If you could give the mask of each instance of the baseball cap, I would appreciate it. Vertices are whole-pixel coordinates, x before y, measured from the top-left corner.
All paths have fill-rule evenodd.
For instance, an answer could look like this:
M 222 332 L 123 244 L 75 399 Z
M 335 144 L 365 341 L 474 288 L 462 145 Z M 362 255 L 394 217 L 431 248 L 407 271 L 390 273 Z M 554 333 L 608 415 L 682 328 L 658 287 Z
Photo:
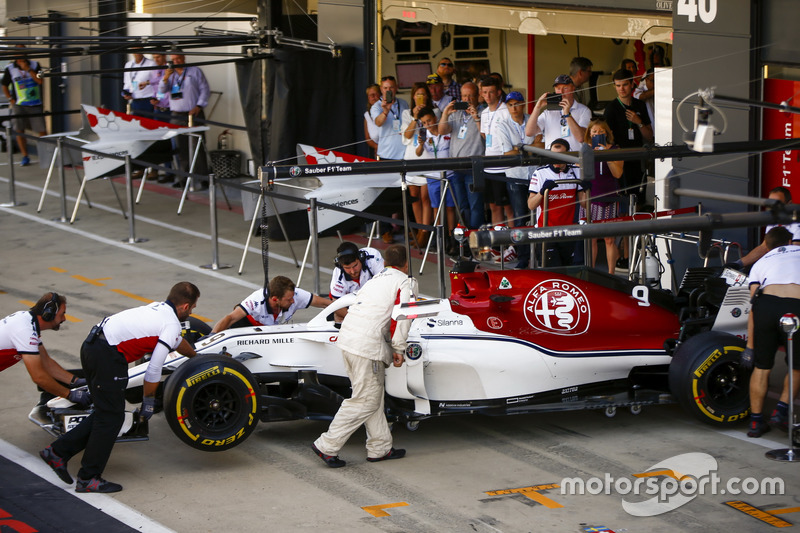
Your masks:
M 511 91 L 506 97 L 504 101 L 504 102 L 508 102 L 510 100 L 515 100 L 520 102 L 524 102 L 525 100 L 523 96 L 520 92 L 516 91 Z
M 550 149 L 551 149 L 556 145 L 560 145 L 566 148 L 567 152 L 568 151 L 572 150 L 568 141 L 562 138 L 558 138 L 551 142 Z
M 431 85 L 431 84 L 442 83 L 442 79 L 439 75 L 434 73 L 427 76 L 426 80 L 426 84 Z
M 562 84 L 566 84 L 573 85 L 574 83 L 572 79 L 569 75 L 565 74 L 563 74 L 556 77 L 554 82 L 553 85 L 554 86 Z

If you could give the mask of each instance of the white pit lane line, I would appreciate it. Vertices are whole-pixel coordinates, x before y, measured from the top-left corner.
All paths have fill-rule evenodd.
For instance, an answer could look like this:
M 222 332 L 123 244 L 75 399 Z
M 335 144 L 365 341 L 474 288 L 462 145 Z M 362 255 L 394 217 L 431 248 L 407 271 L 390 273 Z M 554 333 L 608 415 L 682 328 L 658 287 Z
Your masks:
M 54 486 L 68 492 L 84 502 L 130 527 L 136 530 L 146 533 L 175 533 L 175 531 L 162 525 L 111 497 L 103 494 L 84 494 L 74 492 L 74 484 L 68 486 L 59 480 L 58 484 L 52 481 L 58 478 L 49 466 L 40 459 L 1 439 L 0 440 L 0 455 L 21 466 L 36 475 L 49 482 Z

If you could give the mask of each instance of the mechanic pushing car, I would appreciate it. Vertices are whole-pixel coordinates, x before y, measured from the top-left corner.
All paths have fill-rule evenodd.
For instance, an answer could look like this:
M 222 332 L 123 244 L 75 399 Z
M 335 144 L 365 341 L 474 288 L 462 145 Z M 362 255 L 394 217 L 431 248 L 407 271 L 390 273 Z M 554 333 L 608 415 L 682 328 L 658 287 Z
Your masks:
M 41 340 L 41 332 L 45 330 L 58 331 L 65 320 L 66 298 L 52 291 L 43 295 L 34 306 L 27 311 L 16 312 L 0 320 L 0 372 L 22 360 L 34 383 L 46 392 L 55 396 L 62 396 L 75 403 L 86 406 L 91 403 L 90 395 L 86 390 L 79 388 L 86 384 L 86 380 L 77 376 L 66 370 L 50 357 Z
M 750 274 L 749 283 L 753 307 L 748 319 L 747 349 L 741 355 L 741 363 L 746 369 L 755 366 L 750 381 L 750 397 L 751 413 L 748 437 L 757 438 L 770 430 L 770 426 L 763 418 L 763 406 L 768 386 L 768 378 L 775 361 L 775 355 L 784 335 L 779 324 L 781 317 L 788 312 L 800 316 L 800 246 L 791 244 L 794 235 L 785 227 L 777 226 L 768 231 L 764 240 L 768 252 L 754 264 Z M 768 422 L 784 431 L 788 430 L 788 412 L 789 390 L 787 373 L 780 399 Z M 792 397 L 796 397 L 800 383 L 800 357 L 795 356 L 793 360 L 794 393 Z M 793 337 L 794 354 L 800 354 L 800 338 Z
M 200 293 L 199 289 L 191 282 L 180 282 L 173 286 L 166 300 L 126 310 L 105 318 L 92 329 L 81 347 L 81 361 L 94 402 L 94 411 L 78 425 L 39 453 L 42 458 L 64 482 L 69 484 L 73 481 L 67 469 L 68 460 L 84 449 L 75 490 L 80 493 L 109 493 L 121 491 L 123 486 L 101 478 L 124 420 L 125 392 L 128 381 L 128 363 L 136 361 L 148 353 L 152 354 L 144 379 L 141 418 L 148 421 L 155 409 L 155 394 L 161 378 L 161 369 L 168 354 L 174 350 L 187 357 L 197 355 L 194 349 L 181 335 L 182 321 L 187 320 L 197 303 Z
M 374 462 L 405 457 L 405 450 L 392 448 L 392 437 L 384 411 L 384 391 L 385 373 L 390 361 L 398 368 L 403 364 L 408 335 L 411 324 L 410 320 L 392 321 L 391 316 L 395 304 L 413 301 L 417 288 L 417 281 L 408 275 L 408 262 L 405 248 L 401 245 L 390 245 L 385 252 L 385 268 L 363 286 L 343 321 L 338 337 L 337 344 L 342 351 L 346 370 L 351 382 L 352 395 L 341 404 L 327 432 L 322 434 L 310 447 L 331 469 L 345 466 L 346 462 L 338 457 L 338 453 L 353 433 L 364 423 L 367 433 L 367 461 Z
M 358 291 L 367 281 L 371 279 L 384 268 L 384 259 L 377 249 L 366 247 L 359 249 L 355 243 L 344 241 L 338 247 L 334 262 L 335 267 L 332 274 L 329 296 L 333 301 L 345 295 Z M 347 313 L 347 308 L 336 311 L 337 320 L 341 320 Z
M 275 276 L 269 283 L 266 289 L 258 289 L 235 307 L 233 311 L 218 321 L 212 329 L 211 333 L 217 333 L 233 327 L 265 326 L 287 323 L 298 309 L 304 309 L 310 306 L 323 308 L 330 304 L 330 300 L 296 287 L 290 279 L 284 276 Z

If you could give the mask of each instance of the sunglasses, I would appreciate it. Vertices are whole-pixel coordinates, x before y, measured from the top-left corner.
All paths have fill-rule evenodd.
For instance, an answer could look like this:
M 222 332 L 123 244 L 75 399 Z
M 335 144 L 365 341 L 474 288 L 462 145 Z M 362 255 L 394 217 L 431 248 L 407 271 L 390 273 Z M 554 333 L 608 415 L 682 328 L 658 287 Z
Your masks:
M 394 76 L 385 76 L 381 78 L 382 83 L 384 81 L 396 81 Z
M 440 66 L 447 67 L 453 67 L 453 64 L 451 63 L 442 62 L 441 64 L 440 62 Z

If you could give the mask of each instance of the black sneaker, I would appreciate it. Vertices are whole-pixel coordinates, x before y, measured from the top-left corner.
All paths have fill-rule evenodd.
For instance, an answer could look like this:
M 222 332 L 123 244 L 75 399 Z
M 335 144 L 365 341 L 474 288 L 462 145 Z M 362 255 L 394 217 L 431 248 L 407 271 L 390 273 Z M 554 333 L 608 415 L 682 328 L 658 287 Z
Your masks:
M 782 414 L 776 408 L 772 414 L 769 422 L 771 426 L 775 427 L 783 432 L 788 432 L 788 415 Z
M 377 462 L 387 460 L 395 459 L 399 459 L 404 457 L 406 453 L 406 449 L 397 449 L 391 448 L 389 452 L 383 456 L 378 458 L 373 458 L 367 457 L 367 462 Z
M 312 442 L 311 448 L 329 467 L 334 468 L 338 468 L 343 467 L 347 464 L 345 461 L 340 459 L 336 456 L 327 455 L 323 453 Z
M 122 486 L 104 479 L 99 476 L 96 476 L 88 480 L 84 480 L 79 478 L 77 480 L 75 491 L 79 493 L 112 493 L 122 491 Z
M 68 472 L 67 467 L 67 462 L 53 452 L 52 447 L 50 446 L 39 452 L 40 457 L 48 464 L 61 480 L 68 484 L 73 484 L 73 479 Z
M 770 427 L 765 421 L 761 420 L 750 420 L 749 430 L 746 435 L 751 438 L 758 438 L 770 431 Z

